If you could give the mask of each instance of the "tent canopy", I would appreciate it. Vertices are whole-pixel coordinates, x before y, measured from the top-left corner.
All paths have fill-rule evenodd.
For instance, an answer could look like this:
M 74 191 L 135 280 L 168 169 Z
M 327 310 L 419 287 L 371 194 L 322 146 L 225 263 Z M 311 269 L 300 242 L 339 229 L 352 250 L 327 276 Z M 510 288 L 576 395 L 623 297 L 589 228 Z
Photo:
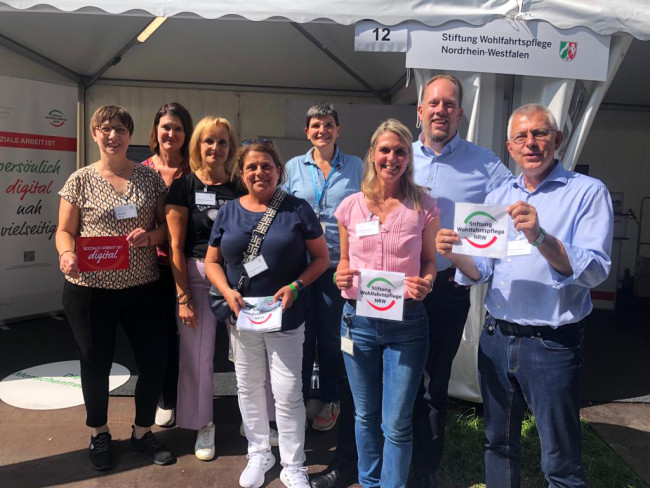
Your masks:
M 333 0 L 327 3 L 304 0 L 299 3 L 273 0 L 238 2 L 199 0 L 174 1 L 154 0 L 137 1 L 137 10 L 133 9 L 134 2 L 125 0 L 84 2 L 73 0 L 51 0 L 45 4 L 35 1 L 0 1 L 0 45 L 27 54 L 82 84 L 89 84 L 101 80 L 112 82 L 174 83 L 217 86 L 240 90 L 283 90 L 368 96 L 387 102 L 405 85 L 404 53 L 353 52 L 355 22 L 368 18 L 387 25 L 415 20 L 429 25 L 440 25 L 451 20 L 460 20 L 476 25 L 507 16 L 547 21 L 562 29 L 583 24 L 601 35 L 625 31 L 640 40 L 650 39 L 650 13 L 645 0 L 573 0 L 518 1 L 514 0 L 368 1 Z M 650 76 L 650 45 L 635 40 L 621 71 L 622 75 L 634 68 L 636 76 L 619 76 L 609 93 L 604 103 L 650 105 L 650 94 L 640 84 Z M 149 22 L 153 15 L 170 17 L 145 44 L 133 40 Z

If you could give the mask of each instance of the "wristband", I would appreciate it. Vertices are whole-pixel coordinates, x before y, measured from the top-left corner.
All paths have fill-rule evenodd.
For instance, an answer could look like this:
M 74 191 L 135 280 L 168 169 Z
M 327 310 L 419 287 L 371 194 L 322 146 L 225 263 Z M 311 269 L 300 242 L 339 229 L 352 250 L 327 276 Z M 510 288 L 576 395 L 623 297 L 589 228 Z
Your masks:
M 337 285 L 336 280 L 336 272 L 334 272 L 333 275 L 332 280 L 335 285 Z
M 60 262 L 61 258 L 64 254 L 69 252 L 74 254 L 76 252 L 72 250 L 65 250 L 59 254 L 59 260 Z
M 292 283 L 288 285 L 291 290 L 294 302 L 298 297 L 298 290 L 296 286 Z
M 535 247 L 539 247 L 543 242 L 546 236 L 546 231 L 542 228 L 540 226 L 540 232 L 536 239 L 532 242 L 530 243 Z
M 147 246 L 150 247 L 151 245 L 151 239 L 149 233 L 145 234 L 147 235 L 147 244 L 148 242 Z
M 293 282 L 297 285 L 297 289 L 300 293 L 305 286 L 301 279 L 297 279 Z

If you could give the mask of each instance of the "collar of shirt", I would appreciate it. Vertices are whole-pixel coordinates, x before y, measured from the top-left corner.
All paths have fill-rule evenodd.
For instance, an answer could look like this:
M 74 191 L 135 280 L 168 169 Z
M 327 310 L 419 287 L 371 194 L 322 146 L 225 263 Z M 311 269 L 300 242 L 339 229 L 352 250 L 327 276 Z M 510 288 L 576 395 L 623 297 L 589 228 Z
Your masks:
M 339 147 L 335 144 L 335 150 L 333 154 L 331 165 L 333 170 L 337 169 L 337 165 L 342 165 L 344 161 L 340 157 L 340 152 Z M 314 149 L 312 146 L 304 156 L 303 160 L 303 164 L 308 165 L 310 164 L 316 166 L 316 162 L 313 158 L 313 153 Z
M 539 191 L 543 187 L 554 182 L 562 185 L 566 185 L 568 181 L 568 170 L 565 169 L 559 160 L 555 159 L 555 165 L 549 174 L 536 189 L 535 192 Z M 512 181 L 512 185 L 519 187 L 522 190 L 530 193 L 525 184 L 523 173 L 520 173 L 516 179 Z
M 435 154 L 434 150 L 430 148 L 424 144 L 424 133 L 421 133 L 418 139 L 422 153 L 428 157 L 435 158 L 441 158 L 451 153 L 456 150 L 460 143 L 461 139 L 457 131 L 454 136 L 444 147 L 440 154 Z

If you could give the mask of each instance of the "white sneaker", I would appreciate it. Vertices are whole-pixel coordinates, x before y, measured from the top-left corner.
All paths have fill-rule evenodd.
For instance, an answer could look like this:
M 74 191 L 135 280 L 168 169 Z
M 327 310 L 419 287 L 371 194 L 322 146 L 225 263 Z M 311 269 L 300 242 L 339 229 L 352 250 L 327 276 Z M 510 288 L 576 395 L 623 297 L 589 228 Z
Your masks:
M 310 485 L 307 473 L 307 467 L 300 467 L 291 466 L 283 468 L 280 474 L 280 480 L 286 487 L 291 488 L 310 488 Z
M 165 409 L 157 407 L 155 418 L 155 424 L 162 427 L 171 427 L 175 422 L 175 409 Z
M 207 461 L 212 459 L 215 455 L 215 444 L 214 446 L 215 428 L 213 422 L 211 422 L 198 430 L 195 446 L 195 456 L 200 460 Z
M 279 445 L 279 435 L 277 430 L 272 428 L 270 428 L 269 439 L 270 446 L 274 447 L 278 447 Z M 239 434 L 243 437 L 245 438 L 246 436 L 243 421 L 240 425 Z
M 247 455 L 248 460 L 248 464 L 241 474 L 239 480 L 239 485 L 243 488 L 260 488 L 264 483 L 265 473 L 275 465 L 275 456 L 268 450 L 264 452 L 258 452 Z

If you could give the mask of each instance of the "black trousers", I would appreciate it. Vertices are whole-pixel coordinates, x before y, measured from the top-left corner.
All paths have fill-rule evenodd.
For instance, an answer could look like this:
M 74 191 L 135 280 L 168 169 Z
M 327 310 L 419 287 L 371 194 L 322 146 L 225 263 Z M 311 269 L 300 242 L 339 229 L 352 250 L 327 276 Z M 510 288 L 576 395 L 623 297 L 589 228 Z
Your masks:
M 449 269 L 438 273 L 433 290 L 424 300 L 430 327 L 430 347 L 424 373 L 414 407 L 413 428 L 414 443 L 413 448 L 412 466 L 415 471 L 436 473 L 443 456 L 445 427 L 448 408 L 448 388 L 452 363 L 458 350 L 470 306 L 469 291 L 464 287 L 456 285 L 453 281 L 455 270 Z
M 167 361 L 164 373 L 163 383 L 158 403 L 158 406 L 164 409 L 171 409 L 176 407 L 179 369 L 179 348 L 178 329 L 176 319 L 177 314 L 176 305 L 176 288 L 170 266 L 159 264 L 158 267 L 161 275 L 160 284 L 159 305 L 162 309 L 161 326 L 167 334 L 168 344 L 167 357 Z
M 160 289 L 158 282 L 130 288 L 117 290 L 85 287 L 66 282 L 63 291 L 63 306 L 78 347 L 80 355 L 82 389 L 87 413 L 86 424 L 90 427 L 99 427 L 107 423 L 109 376 L 113 358 L 118 323 L 122 326 L 132 347 L 138 372 L 135 395 L 136 411 L 135 424 L 145 428 L 154 424 L 155 411 L 161 387 L 167 352 L 167 335 L 160 325 L 161 317 L 158 293 Z

